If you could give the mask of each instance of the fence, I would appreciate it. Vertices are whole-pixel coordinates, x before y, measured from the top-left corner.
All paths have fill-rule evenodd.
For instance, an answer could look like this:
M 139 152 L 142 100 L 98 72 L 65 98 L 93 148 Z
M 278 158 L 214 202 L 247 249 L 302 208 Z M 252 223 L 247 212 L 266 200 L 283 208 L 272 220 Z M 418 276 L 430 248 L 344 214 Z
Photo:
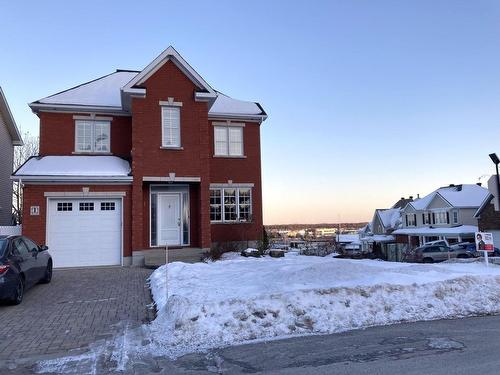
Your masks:
M 22 226 L 18 225 L 20 226 L 0 226 L 0 235 L 20 235 L 22 231 Z

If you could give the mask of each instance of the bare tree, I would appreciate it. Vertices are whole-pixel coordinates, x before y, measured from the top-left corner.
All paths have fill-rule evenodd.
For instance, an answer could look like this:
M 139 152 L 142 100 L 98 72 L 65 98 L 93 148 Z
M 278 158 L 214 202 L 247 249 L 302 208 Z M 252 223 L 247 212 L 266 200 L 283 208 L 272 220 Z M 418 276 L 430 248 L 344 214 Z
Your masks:
M 28 132 L 23 133 L 23 146 L 16 146 L 14 149 L 14 156 L 13 163 L 14 171 L 18 169 L 22 165 L 32 156 L 38 155 L 39 149 L 39 137 L 35 136 Z M 13 222 L 18 225 L 22 223 L 22 186 L 20 186 L 19 181 L 14 181 L 13 192 Z

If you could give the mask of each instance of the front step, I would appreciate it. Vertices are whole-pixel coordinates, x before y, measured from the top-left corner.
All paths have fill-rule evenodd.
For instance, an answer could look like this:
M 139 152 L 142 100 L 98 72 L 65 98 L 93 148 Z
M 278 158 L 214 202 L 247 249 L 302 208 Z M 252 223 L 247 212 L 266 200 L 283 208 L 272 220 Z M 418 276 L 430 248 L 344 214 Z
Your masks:
M 203 259 L 204 250 L 200 248 L 180 248 L 176 249 L 168 249 L 168 259 L 169 263 L 176 262 L 194 263 L 201 262 Z M 166 263 L 166 257 L 165 248 L 159 249 L 150 249 L 142 251 L 144 258 L 144 266 L 154 268 L 156 268 Z

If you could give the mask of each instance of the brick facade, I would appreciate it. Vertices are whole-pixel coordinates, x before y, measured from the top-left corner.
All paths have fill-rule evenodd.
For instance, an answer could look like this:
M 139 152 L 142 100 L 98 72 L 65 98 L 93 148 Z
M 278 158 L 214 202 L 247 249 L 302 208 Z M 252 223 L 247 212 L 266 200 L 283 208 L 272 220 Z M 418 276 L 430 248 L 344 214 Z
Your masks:
M 24 185 L 24 233 L 40 243 L 46 242 L 46 203 L 45 192 L 82 191 L 82 187 L 89 186 L 91 191 L 125 191 L 124 206 L 124 256 L 129 256 L 134 251 L 150 248 L 150 209 L 149 194 L 150 182 L 145 182 L 143 177 L 165 177 L 173 173 L 178 177 L 200 178 L 200 182 L 189 182 L 190 210 L 190 247 L 209 248 L 214 242 L 261 240 L 263 226 L 262 207 L 260 140 L 260 124 L 256 122 L 244 122 L 244 158 L 214 157 L 214 133 L 212 121 L 208 119 L 208 102 L 195 100 L 196 85 L 172 61 L 167 61 L 143 83 L 146 93 L 145 97 L 132 97 L 130 116 L 119 116 L 102 113 L 94 114 L 111 117 L 111 154 L 131 161 L 132 185 Z M 244 224 L 210 224 L 210 183 L 228 183 L 229 179 L 236 183 L 252 183 L 252 222 Z M 40 111 L 40 155 L 73 155 L 75 148 L 75 121 L 73 116 L 86 114 Z M 159 102 L 173 98 L 175 102 L 183 102 L 180 108 L 181 150 L 162 149 L 161 109 Z M 29 216 L 30 205 L 40 206 L 40 216 Z M 236 120 L 239 124 L 245 121 Z
M 487 205 L 480 214 L 478 221 L 478 226 L 480 231 L 500 230 L 500 211 L 495 211 L 493 201 Z

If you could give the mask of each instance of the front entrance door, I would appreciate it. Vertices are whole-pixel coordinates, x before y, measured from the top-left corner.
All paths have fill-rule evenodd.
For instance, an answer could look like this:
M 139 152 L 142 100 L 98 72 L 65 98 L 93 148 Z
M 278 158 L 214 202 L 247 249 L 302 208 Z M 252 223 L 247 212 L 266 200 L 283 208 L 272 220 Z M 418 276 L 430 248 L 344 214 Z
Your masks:
M 171 246 L 173 245 L 177 246 L 181 244 L 181 219 L 180 198 L 180 194 L 158 194 L 158 230 L 159 238 L 158 245 L 167 245 Z

